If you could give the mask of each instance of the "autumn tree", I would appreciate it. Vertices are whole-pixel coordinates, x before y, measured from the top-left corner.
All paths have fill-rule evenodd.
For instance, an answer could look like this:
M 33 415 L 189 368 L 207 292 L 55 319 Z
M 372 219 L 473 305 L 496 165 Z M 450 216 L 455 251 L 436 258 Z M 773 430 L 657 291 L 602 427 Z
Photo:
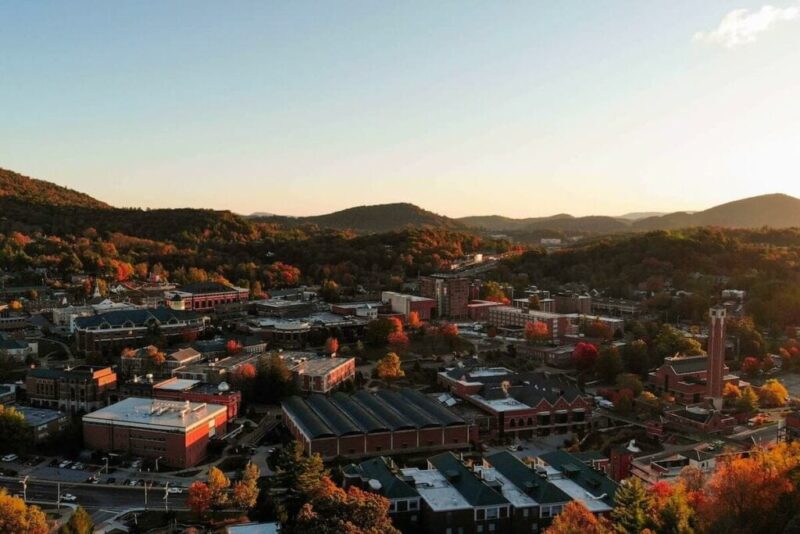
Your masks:
M 286 488 L 286 497 L 279 506 L 279 514 L 284 516 L 291 521 L 296 517 L 302 506 L 321 491 L 322 485 L 329 473 L 326 469 L 319 454 L 313 454 L 309 456 L 304 455 L 303 446 L 298 442 L 293 442 L 279 450 L 276 461 L 277 481 L 278 487 Z
M 414 330 L 419 328 L 422 324 L 418 311 L 410 311 L 407 317 L 407 324 L 410 329 Z
M 647 373 L 650 366 L 649 362 L 648 347 L 646 342 L 641 339 L 636 339 L 624 345 L 622 349 L 621 354 L 626 371 L 642 376 Z
M 235 368 L 231 374 L 231 383 L 237 389 L 242 392 L 243 397 L 249 401 L 253 399 L 255 391 L 257 373 L 257 368 L 251 363 L 245 363 Z
M 345 491 L 334 485 L 326 476 L 322 483 L 323 491 L 319 492 L 309 503 L 304 504 L 297 517 L 295 531 L 302 532 L 365 534 L 400 534 L 399 530 L 394 527 L 388 514 L 390 503 L 388 499 L 376 493 L 364 491 L 354 486 Z
M 758 359 L 754 357 L 750 356 L 745 358 L 742 362 L 741 367 L 742 372 L 751 378 L 757 376 L 761 369 L 761 365 Z
M 598 338 L 604 340 L 611 340 L 614 334 L 613 330 L 605 323 L 599 320 L 592 320 L 583 324 L 583 332 L 586 337 L 593 338 Z
M 59 534 L 91 534 L 95 531 L 93 521 L 89 513 L 82 507 L 78 506 L 75 510 L 66 524 L 59 530 Z
M 210 493 L 211 503 L 215 508 L 223 508 L 228 501 L 228 495 L 227 491 L 230 485 L 230 481 L 220 469 L 216 467 L 210 467 L 208 474 L 207 486 Z
M 393 380 L 404 377 L 405 374 L 401 366 L 401 361 L 398 355 L 394 352 L 390 352 L 377 363 L 376 370 L 378 377 L 384 380 Z
M 740 398 L 736 402 L 736 409 L 741 412 L 752 413 L 758 409 L 758 396 L 751 386 L 747 386 L 742 390 Z
M 50 526 L 44 513 L 36 506 L 29 506 L 20 498 L 9 495 L 4 487 L 0 492 L 0 532 L 11 534 L 48 534 L 50 531 Z
M 534 311 L 536 311 L 540 310 L 540 300 L 538 296 L 539 295 L 531 295 L 528 299 L 528 309 Z
M 732 382 L 726 382 L 723 388 L 723 398 L 730 402 L 734 402 L 742 397 L 742 392 L 738 385 Z
M 716 470 L 707 485 L 707 501 L 702 507 L 701 511 L 709 532 L 728 532 L 734 534 L 780 532 L 784 523 L 790 519 L 783 514 L 782 506 L 796 488 L 788 474 L 796 471 L 800 457 L 798 444 L 787 445 L 783 444 L 769 449 L 755 449 L 749 457 L 737 457 L 720 460 Z
M 665 357 L 670 357 L 679 354 L 688 356 L 705 354 L 700 343 L 695 339 L 686 335 L 685 333 L 669 324 L 663 324 L 654 340 L 654 346 L 656 355 L 658 359 L 657 363 L 661 363 Z
M 579 342 L 574 349 L 572 357 L 572 362 L 576 369 L 581 372 L 587 371 L 593 367 L 598 357 L 598 352 L 597 348 L 594 344 L 583 342 Z
M 613 383 L 618 375 L 624 371 L 624 367 L 622 359 L 618 349 L 612 346 L 603 346 L 600 350 L 595 364 L 595 368 L 599 378 L 607 383 Z
M 227 355 L 234 355 L 239 353 L 242 349 L 242 345 L 240 341 L 236 339 L 229 339 L 226 343 L 225 347 Z
M 159 368 L 164 364 L 166 360 L 166 356 L 164 352 L 160 350 L 156 347 L 151 345 L 147 347 L 147 356 L 150 366 L 157 368 Z
M 260 470 L 254 463 L 248 463 L 243 472 L 242 479 L 234 484 L 233 489 L 233 501 L 237 507 L 248 510 L 254 507 L 259 496 L 258 479 L 260 476 Z
M 543 343 L 549 341 L 551 338 L 549 328 L 547 323 L 540 321 L 530 321 L 525 324 L 524 337 L 530 343 Z
M 769 408 L 780 407 L 786 404 L 788 397 L 788 392 L 781 382 L 776 379 L 768 379 L 758 391 L 759 405 Z
M 397 331 L 390 334 L 387 339 L 388 344 L 396 351 L 403 351 L 407 350 L 409 345 L 410 341 L 406 333 L 402 331 Z
M 339 348 L 339 342 L 337 338 L 333 337 L 328 337 L 325 343 L 325 353 L 329 355 L 333 355 L 338 352 Z
M 459 333 L 457 324 L 452 323 L 443 323 L 438 330 L 440 335 L 447 339 L 453 339 L 457 337 Z
M 545 530 L 545 534 L 613 534 L 613 530 L 607 520 L 592 513 L 581 501 L 573 500 L 564 507 L 561 513 L 556 516 L 551 525 Z
M 510 302 L 505 292 L 499 283 L 494 281 L 489 281 L 484 283 L 481 289 L 482 294 L 484 299 L 488 301 L 496 302 L 505 304 Z
M 201 481 L 195 481 L 189 486 L 187 503 L 190 509 L 197 514 L 202 516 L 211 507 L 212 501 L 211 492 L 207 484 Z
M 614 496 L 615 505 L 611 515 L 616 531 L 625 534 L 639 534 L 646 528 L 653 526 L 652 516 L 653 510 L 653 498 L 639 478 L 631 477 L 621 483 Z

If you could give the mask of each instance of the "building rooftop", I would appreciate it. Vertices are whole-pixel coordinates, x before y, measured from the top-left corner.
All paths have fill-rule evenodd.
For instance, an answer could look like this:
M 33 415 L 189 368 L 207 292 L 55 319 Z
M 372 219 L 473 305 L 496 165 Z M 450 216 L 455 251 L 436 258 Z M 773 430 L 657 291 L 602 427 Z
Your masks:
M 64 413 L 54 410 L 36 408 L 25 406 L 15 406 L 16 410 L 23 415 L 27 423 L 31 426 L 38 426 L 44 424 L 66 417 Z
M 291 368 L 292 371 L 301 374 L 313 376 L 323 376 L 353 360 L 354 362 L 354 358 L 322 357 L 315 357 L 297 362 L 295 366 Z
M 192 388 L 196 386 L 202 382 L 197 380 L 185 379 L 175 379 L 173 380 L 167 380 L 160 383 L 154 385 L 154 389 L 158 389 L 176 391 L 184 391 Z
M 613 498 L 619 485 L 603 474 L 586 465 L 578 458 L 562 450 L 557 450 L 540 455 L 539 459 L 546 464 L 546 471 L 548 480 L 573 499 L 582 501 L 592 512 L 598 512 L 609 511 L 613 506 Z
M 401 470 L 402 475 L 414 483 L 415 489 L 432 510 L 436 512 L 473 508 L 470 504 L 447 479 L 444 474 L 436 469 L 429 469 L 407 468 Z
M 370 485 L 369 489 L 376 492 L 389 499 L 404 499 L 418 497 L 419 493 L 410 485 L 394 473 L 387 464 L 387 458 L 380 457 L 366 460 L 358 464 L 352 464 L 343 468 L 346 477 L 348 476 L 353 477 L 358 476 L 364 481 L 368 481 Z M 371 481 L 376 481 L 380 487 L 378 487 Z
M 83 416 L 83 423 L 111 424 L 169 431 L 185 431 L 192 427 L 205 422 L 210 418 L 227 413 L 227 407 L 220 405 L 187 402 L 176 402 L 145 398 L 131 397 Z
M 178 291 L 183 293 L 192 294 L 206 294 L 230 292 L 235 292 L 248 291 L 247 289 L 214 282 L 202 282 L 198 283 L 191 283 L 180 287 Z
M 485 461 L 518 489 L 524 491 L 526 495 L 539 504 L 560 504 L 570 502 L 571 497 L 512 454 L 506 450 L 487 457 Z

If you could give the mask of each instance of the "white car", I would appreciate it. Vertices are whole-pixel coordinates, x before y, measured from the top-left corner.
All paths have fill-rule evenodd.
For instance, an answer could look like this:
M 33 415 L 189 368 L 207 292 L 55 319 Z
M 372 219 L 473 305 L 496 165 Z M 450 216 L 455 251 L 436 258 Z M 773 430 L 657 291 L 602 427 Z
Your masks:
M 67 502 L 75 502 L 77 501 L 77 497 L 69 493 L 64 493 L 66 494 L 61 495 L 61 500 Z
M 167 491 L 171 494 L 181 494 L 183 493 L 183 489 L 179 487 L 175 486 L 171 486 L 173 487 L 169 487 Z
M 71 463 L 71 461 L 65 460 L 59 464 L 59 468 L 67 468 Z
M 5 462 L 13 462 L 17 460 L 19 457 L 15 454 L 9 454 L 2 457 L 2 461 Z

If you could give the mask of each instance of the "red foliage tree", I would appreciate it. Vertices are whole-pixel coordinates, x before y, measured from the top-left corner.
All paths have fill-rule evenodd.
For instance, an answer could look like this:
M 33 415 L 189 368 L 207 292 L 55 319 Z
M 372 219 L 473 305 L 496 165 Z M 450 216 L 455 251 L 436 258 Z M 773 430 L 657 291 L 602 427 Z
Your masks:
M 540 343 L 550 340 L 550 332 L 547 323 L 539 321 L 534 321 L 532 322 L 527 322 L 525 326 L 525 330 L 524 334 L 527 341 L 531 343 Z
M 339 343 L 338 339 L 333 337 L 329 337 L 326 341 L 325 346 L 325 350 L 326 354 L 332 355 L 339 351 Z
M 188 498 L 187 503 L 191 510 L 200 515 L 202 515 L 210 508 L 212 499 L 211 496 L 211 492 L 207 484 L 201 481 L 195 481 L 190 486 L 188 492 Z
M 234 339 L 229 339 L 226 344 L 226 350 L 227 354 L 231 355 L 239 353 L 242 349 L 242 344 L 238 340 Z
M 406 350 L 409 345 L 409 339 L 405 332 L 400 331 L 389 334 L 387 339 L 389 344 L 396 350 Z
M 415 311 L 411 311 L 408 315 L 407 320 L 408 327 L 412 329 L 417 329 L 423 324 L 420 318 L 419 313 Z
M 439 328 L 439 334 L 447 338 L 452 338 L 457 337 L 459 332 L 457 324 L 451 323 L 443 323 Z
M 598 356 L 598 349 L 594 344 L 583 342 L 577 344 L 572 356 L 572 362 L 576 369 L 583 372 L 592 368 Z
M 761 368 L 761 364 L 757 358 L 751 356 L 744 359 L 741 366 L 741 370 L 746 374 L 751 377 L 756 376 Z

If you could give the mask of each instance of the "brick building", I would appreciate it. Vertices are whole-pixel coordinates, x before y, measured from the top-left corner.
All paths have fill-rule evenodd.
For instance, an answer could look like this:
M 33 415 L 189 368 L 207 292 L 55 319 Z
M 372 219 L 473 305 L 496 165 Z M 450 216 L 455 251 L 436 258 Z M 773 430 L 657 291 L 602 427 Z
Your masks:
M 355 376 L 355 358 L 321 357 L 300 359 L 297 363 L 291 359 L 285 359 L 301 391 L 315 393 L 327 393 L 343 383 L 354 380 Z
M 93 355 L 110 355 L 117 356 L 123 348 L 140 346 L 146 344 L 146 338 L 153 336 L 162 336 L 168 341 L 176 341 L 184 339 L 188 335 L 199 335 L 206 328 L 207 318 L 192 312 L 178 311 L 165 308 L 112 311 L 89 317 L 80 317 L 75 320 L 75 332 L 78 350 Z
M 589 400 L 570 382 L 556 376 L 549 376 L 544 373 L 515 373 L 505 368 L 456 367 L 438 373 L 437 381 L 455 395 L 465 400 L 490 416 L 488 428 L 481 427 L 481 431 L 498 438 L 511 437 L 517 439 L 583 430 L 589 423 L 592 408 Z
M 83 416 L 83 426 L 84 440 L 87 447 L 99 451 L 126 453 L 142 457 L 158 459 L 164 464 L 177 468 L 189 467 L 197 464 L 205 458 L 210 440 L 222 437 L 227 431 L 227 411 L 224 406 L 203 403 L 175 402 L 131 397 L 115 404 Z
M 416 312 L 420 320 L 425 321 L 429 321 L 433 315 L 433 311 L 437 305 L 437 301 L 433 298 L 399 293 L 388 291 L 384 291 L 381 295 L 382 302 L 387 303 L 391 312 L 399 314 L 407 318 L 411 312 Z
M 82 365 L 71 368 L 61 369 L 45 369 L 41 368 L 31 369 L 26 375 L 26 391 L 28 400 L 32 406 L 52 408 L 71 413 L 88 412 L 98 409 L 116 401 L 117 393 L 117 374 L 109 367 Z
M 68 417 L 65 413 L 55 410 L 22 406 L 15 406 L 16 410 L 23 415 L 26 424 L 31 428 L 34 443 L 38 444 L 59 435 L 66 427 L 69 421 Z
M 173 309 L 201 312 L 209 312 L 214 311 L 215 307 L 222 305 L 249 301 L 249 289 L 231 286 L 213 282 L 187 284 L 176 290 L 164 292 L 166 304 Z
M 282 402 L 283 419 L 293 436 L 301 443 L 308 454 L 319 453 L 323 459 L 329 460 L 340 456 L 353 458 L 402 453 L 413 453 L 446 449 L 467 449 L 477 438 L 476 428 L 437 402 L 412 389 L 402 389 L 398 391 L 380 390 L 374 393 L 360 391 L 351 396 L 336 392 L 329 397 L 314 395 L 306 399 L 296 396 Z
M 707 397 L 708 391 L 707 377 L 709 362 L 708 356 L 699 355 L 697 356 L 677 356 L 665 358 L 664 363 L 657 369 L 649 373 L 648 378 L 649 385 L 658 393 L 667 392 L 674 396 L 676 401 L 683 404 L 699 403 Z M 723 364 L 723 383 L 731 382 L 738 385 L 739 377 L 729 373 L 729 367 Z
M 237 417 L 242 401 L 242 395 L 240 391 L 231 390 L 227 383 L 213 384 L 205 383 L 197 380 L 181 379 L 174 377 L 159 381 L 144 379 L 138 377 L 120 385 L 120 398 L 136 397 L 178 401 L 189 401 L 199 403 L 218 404 L 226 407 L 229 422 Z
M 419 288 L 421 296 L 429 299 L 433 299 L 436 303 L 437 316 L 442 318 L 463 319 L 468 317 L 468 304 L 471 299 L 471 280 L 457 275 L 439 274 L 424 276 L 419 278 Z
M 482 300 L 473 300 L 468 305 L 468 316 L 470 320 L 478 322 L 487 322 L 489 317 L 489 310 L 496 307 L 504 305 L 501 303 Z
M 488 309 L 488 323 L 499 328 L 511 328 L 522 329 L 530 322 L 541 322 L 546 324 L 552 341 L 557 341 L 562 337 L 578 330 L 572 327 L 571 318 L 565 315 L 535 310 L 528 310 L 517 308 L 510 306 L 498 306 Z

